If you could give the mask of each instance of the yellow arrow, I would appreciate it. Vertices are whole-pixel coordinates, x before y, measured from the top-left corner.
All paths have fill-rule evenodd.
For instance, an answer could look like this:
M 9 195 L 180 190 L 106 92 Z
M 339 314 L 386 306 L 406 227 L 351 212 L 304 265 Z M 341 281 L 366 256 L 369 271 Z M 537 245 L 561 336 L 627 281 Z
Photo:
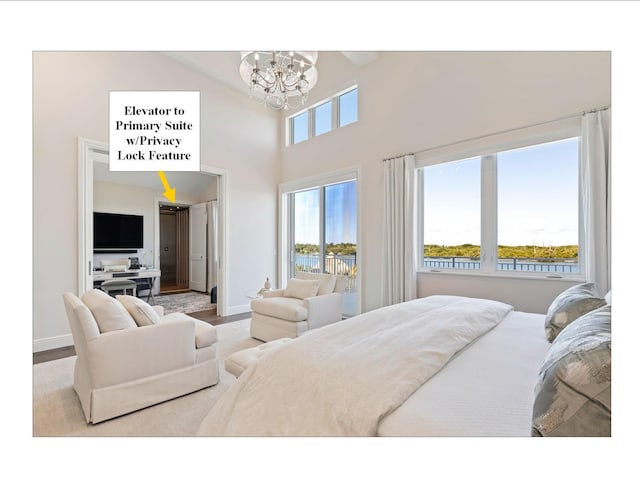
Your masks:
M 163 171 L 158 171 L 158 174 L 165 190 L 163 194 L 171 203 L 175 203 L 176 189 L 170 187 L 169 183 Z

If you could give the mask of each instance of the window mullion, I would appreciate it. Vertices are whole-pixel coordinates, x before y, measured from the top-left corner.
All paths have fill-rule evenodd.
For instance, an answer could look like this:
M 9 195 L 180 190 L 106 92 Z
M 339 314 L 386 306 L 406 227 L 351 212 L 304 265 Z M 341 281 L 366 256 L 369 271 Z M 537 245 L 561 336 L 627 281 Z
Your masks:
M 289 238 L 287 243 L 289 252 L 288 257 L 289 263 L 288 274 L 288 278 L 295 278 L 296 270 L 295 236 L 295 193 L 288 193 L 288 199 L 289 216 L 288 219 L 289 223 L 288 228 L 288 232 Z
M 497 165 L 497 154 L 483 156 L 481 162 L 481 272 L 495 273 L 497 264 Z
M 319 226 L 320 230 L 319 235 L 319 244 L 320 266 L 320 273 L 328 273 L 325 265 L 326 261 L 326 252 L 325 239 L 326 235 L 325 200 L 325 193 L 326 187 L 324 186 L 320 188 L 319 201 L 319 213 L 320 219 Z
M 424 267 L 425 250 L 424 235 L 424 171 L 421 167 L 415 170 L 416 190 L 416 197 L 415 202 L 418 206 L 416 209 L 416 236 L 418 259 L 418 270 Z

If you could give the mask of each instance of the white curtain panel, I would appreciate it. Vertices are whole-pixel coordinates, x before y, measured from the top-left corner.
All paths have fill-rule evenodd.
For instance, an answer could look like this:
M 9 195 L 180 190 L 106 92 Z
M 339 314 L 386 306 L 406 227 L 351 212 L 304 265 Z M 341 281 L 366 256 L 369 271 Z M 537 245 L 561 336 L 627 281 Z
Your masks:
M 412 154 L 401 157 L 383 160 L 384 184 L 384 222 L 383 229 L 384 247 L 383 270 L 383 305 L 389 305 L 415 299 L 417 290 L 417 256 L 415 186 L 415 158 Z
M 582 159 L 581 176 L 583 225 L 585 234 L 583 249 L 583 255 L 585 260 L 586 278 L 588 282 L 593 282 L 603 296 L 611 287 L 611 177 L 609 144 L 610 110 L 606 109 L 587 113 L 582 117 L 582 146 L 581 153 Z

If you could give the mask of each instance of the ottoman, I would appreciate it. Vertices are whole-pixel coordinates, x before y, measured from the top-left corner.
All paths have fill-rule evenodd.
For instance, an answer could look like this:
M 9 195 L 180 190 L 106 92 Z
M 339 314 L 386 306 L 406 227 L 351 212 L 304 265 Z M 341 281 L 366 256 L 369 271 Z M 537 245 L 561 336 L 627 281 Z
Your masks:
M 255 347 L 238 351 L 230 355 L 224 360 L 225 370 L 234 375 L 236 378 L 240 376 L 244 370 L 254 362 L 260 359 L 265 353 L 274 348 L 281 347 L 293 339 L 290 338 L 282 338 L 268 342 Z

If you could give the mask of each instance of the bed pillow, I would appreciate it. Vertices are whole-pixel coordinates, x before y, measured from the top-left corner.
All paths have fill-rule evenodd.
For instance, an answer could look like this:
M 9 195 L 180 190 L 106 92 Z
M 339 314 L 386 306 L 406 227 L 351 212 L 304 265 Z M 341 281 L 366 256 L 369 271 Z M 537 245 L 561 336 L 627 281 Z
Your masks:
M 569 288 L 559 294 L 549 307 L 545 321 L 545 332 L 548 341 L 552 343 L 561 331 L 572 322 L 583 315 L 606 304 L 606 301 L 598 296 L 594 283 L 584 283 Z
M 283 293 L 284 297 L 289 297 L 302 299 L 317 296 L 320 284 L 320 280 L 312 280 L 290 279 Z
M 611 436 L 611 306 L 607 305 L 586 314 L 572 322 L 553 342 L 544 361 L 536 383 L 533 410 L 532 436 Z
M 156 311 L 146 302 L 136 297 L 128 295 L 117 295 L 116 299 L 121 302 L 128 312 L 133 318 L 138 326 L 145 326 L 160 323 L 160 317 Z
M 91 311 L 101 333 L 106 333 L 106 332 L 133 328 L 137 327 L 136 322 L 125 308 L 119 301 L 98 289 L 93 289 L 82 295 L 81 300 Z

